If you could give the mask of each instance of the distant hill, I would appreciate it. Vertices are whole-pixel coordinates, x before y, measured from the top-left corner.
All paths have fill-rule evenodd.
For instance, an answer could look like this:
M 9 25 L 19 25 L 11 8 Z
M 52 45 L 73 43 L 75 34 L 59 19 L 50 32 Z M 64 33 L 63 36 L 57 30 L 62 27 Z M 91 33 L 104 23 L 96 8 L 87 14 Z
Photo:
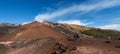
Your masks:
M 86 35 L 95 37 L 96 38 L 104 38 L 113 39 L 120 40 L 120 31 L 116 30 L 105 29 L 95 28 L 87 27 L 85 26 L 73 25 L 68 24 L 67 26 L 70 26 L 68 27 L 73 29 L 69 29 L 75 31 L 73 32 L 81 33 Z
M 120 42 L 119 37 L 120 31 L 112 30 L 105 30 L 96 28 L 92 28 L 84 26 L 70 24 L 66 24 L 56 23 L 48 21 L 44 20 L 46 21 L 40 22 L 35 21 L 27 24 L 22 25 L 6 24 L 0 26 L 0 54 L 119 54 L 120 52 Z
M 114 39 L 119 40 L 120 38 L 120 31 L 115 30 L 101 29 L 97 28 L 93 28 L 85 26 L 76 25 L 72 24 L 66 24 L 56 23 L 48 21 L 44 20 L 46 21 L 41 22 L 46 25 L 47 25 L 52 28 L 61 32 L 63 32 L 69 35 L 69 34 L 72 35 L 74 34 L 72 33 L 77 34 L 79 34 L 81 36 L 87 37 L 85 36 L 89 37 L 102 38 Z M 17 24 L 3 23 L 0 24 L 0 36 L 3 36 L 9 33 L 11 33 L 27 25 L 35 23 L 34 21 L 33 23 L 31 23 L 24 25 Z
M 95 28 L 84 26 L 77 25 L 69 24 L 62 24 L 58 23 L 48 22 L 46 20 L 46 24 L 52 25 L 49 27 L 51 27 L 59 31 L 61 31 L 67 34 L 71 34 L 74 33 L 75 34 L 79 34 L 81 36 L 85 37 L 85 36 L 89 37 L 102 38 L 113 39 L 120 40 L 120 31 L 115 30 L 111 30 L 105 29 Z
M 10 33 L 14 32 L 18 29 L 22 27 L 21 26 L 20 24 L 16 24 L 4 23 L 0 23 L 0 37 Z

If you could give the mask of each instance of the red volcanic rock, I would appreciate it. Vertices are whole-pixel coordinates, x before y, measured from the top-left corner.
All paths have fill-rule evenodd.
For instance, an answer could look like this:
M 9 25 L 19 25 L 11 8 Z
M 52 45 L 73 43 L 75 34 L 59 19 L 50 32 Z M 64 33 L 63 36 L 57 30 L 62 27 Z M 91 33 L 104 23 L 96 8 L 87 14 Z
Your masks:
M 95 38 L 90 38 L 76 39 L 79 38 L 78 34 L 71 37 L 74 38 L 75 36 L 76 40 L 69 40 L 70 34 L 69 36 L 64 33 L 61 32 L 49 26 L 44 24 L 45 23 L 34 22 L 32 23 L 24 25 L 21 29 L 20 29 L 15 32 L 7 34 L 7 35 L 0 38 L 0 43 L 3 43 L 1 44 L 0 45 L 0 54 L 120 54 L 120 47 L 119 49 L 120 42 L 119 40 L 115 40 Z M 75 33 L 67 32 L 65 33 L 69 33 L 73 34 Z M 111 43 L 109 43 L 105 41 L 109 41 Z
M 33 22 L 35 23 L 32 23 L 28 25 L 27 25 L 22 29 L 10 34 L 5 36 L 6 37 L 0 38 L 3 39 L 6 41 L 13 40 L 25 40 L 37 38 L 50 37 L 52 37 L 61 38 L 59 39 L 67 37 L 66 36 L 66 35 L 59 32 L 53 29 L 48 26 L 38 22 Z

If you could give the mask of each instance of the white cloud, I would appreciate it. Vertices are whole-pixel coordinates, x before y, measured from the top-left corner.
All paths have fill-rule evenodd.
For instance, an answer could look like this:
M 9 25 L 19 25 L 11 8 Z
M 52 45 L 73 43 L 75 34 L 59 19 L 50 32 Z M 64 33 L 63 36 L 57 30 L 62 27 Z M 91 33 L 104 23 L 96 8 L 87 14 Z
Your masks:
M 107 25 L 101 26 L 98 28 L 105 29 L 113 29 L 120 30 L 120 24 L 110 24 L 112 25 Z
M 70 13 L 80 12 L 86 14 L 84 13 L 88 13 L 90 11 L 95 10 L 99 10 L 112 7 L 120 5 L 120 1 L 118 0 L 100 0 L 99 2 L 87 4 L 80 4 L 71 6 L 63 9 L 57 10 L 56 11 L 51 13 L 39 14 L 36 16 L 35 15 L 35 19 L 36 21 L 40 21 L 40 22 L 44 20 L 44 19 L 51 20 L 60 16 L 66 15 Z
M 86 22 L 88 23 L 84 22 L 79 21 L 81 20 L 67 20 L 65 21 L 58 21 L 58 23 L 64 23 L 69 24 L 73 24 L 85 26 L 91 24 L 93 24 L 93 22 L 88 22 L 90 23 Z
M 24 22 L 20 25 L 23 25 L 28 24 L 33 22 Z

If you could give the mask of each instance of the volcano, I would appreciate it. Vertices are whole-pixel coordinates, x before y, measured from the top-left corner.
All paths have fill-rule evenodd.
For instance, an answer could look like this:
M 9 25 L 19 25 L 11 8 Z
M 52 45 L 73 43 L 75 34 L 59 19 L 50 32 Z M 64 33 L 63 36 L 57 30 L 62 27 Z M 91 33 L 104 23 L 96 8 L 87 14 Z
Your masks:
M 120 52 L 120 43 L 119 38 L 117 35 L 116 38 L 112 37 L 106 37 L 104 33 L 104 38 L 93 36 L 95 35 L 91 36 L 88 32 L 87 34 L 88 31 L 94 32 L 93 31 L 97 33 L 98 30 L 102 31 L 106 31 L 106 30 L 96 29 L 97 28 L 91 28 L 89 27 L 76 25 L 68 24 L 55 23 L 47 21 L 40 22 L 34 21 L 36 22 L 28 23 L 30 24 L 20 25 L 18 26 L 16 30 L 16 27 L 11 29 L 15 30 L 14 31 L 9 33 L 7 30 L 5 34 L 2 30 L 2 32 L 0 31 L 1 36 L 0 37 L 0 54 L 119 54 Z M 112 31 L 112 33 L 114 32 L 115 34 L 120 33 L 119 31 L 112 30 L 107 30 L 109 33 L 110 32 Z M 12 28 L 7 28 L 8 30 Z M 4 28 L 1 29 L 4 30 Z M 4 33 L 4 35 L 2 34 Z
M 8 36 L 5 36 L 3 39 L 8 41 L 12 40 L 10 41 L 16 40 L 14 41 L 19 40 L 27 40 L 35 38 L 39 38 L 50 37 L 54 36 L 56 38 L 60 38 L 65 37 L 65 34 L 60 34 L 62 33 L 58 32 L 55 30 L 41 23 L 37 22 L 33 22 L 33 23 L 26 25 L 23 26 L 25 27 L 13 33 L 9 34 L 9 38 Z M 6 39 L 4 39 L 4 38 L 5 38 Z

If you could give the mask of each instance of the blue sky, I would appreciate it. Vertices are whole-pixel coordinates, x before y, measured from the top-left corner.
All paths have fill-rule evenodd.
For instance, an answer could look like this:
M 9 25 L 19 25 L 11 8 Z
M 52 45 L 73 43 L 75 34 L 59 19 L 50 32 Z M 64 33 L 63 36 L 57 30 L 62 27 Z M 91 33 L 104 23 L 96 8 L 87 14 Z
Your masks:
M 40 21 L 44 20 L 45 19 L 52 21 L 61 23 L 65 23 L 81 25 L 85 26 L 101 28 L 106 29 L 115 29 L 120 30 L 120 1 L 118 0 L 0 0 L 0 23 L 25 23 L 30 22 L 35 20 Z

